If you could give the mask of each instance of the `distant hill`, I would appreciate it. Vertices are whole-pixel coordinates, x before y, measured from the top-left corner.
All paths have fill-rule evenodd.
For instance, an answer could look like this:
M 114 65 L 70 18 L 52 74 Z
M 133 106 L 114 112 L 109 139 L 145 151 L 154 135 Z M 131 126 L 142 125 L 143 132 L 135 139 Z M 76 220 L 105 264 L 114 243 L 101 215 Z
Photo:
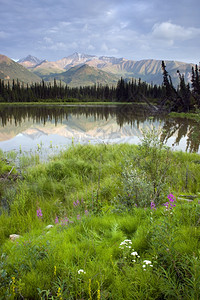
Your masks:
M 17 80 L 17 79 L 21 82 L 27 83 L 31 83 L 40 82 L 41 80 L 41 78 L 35 74 L 31 72 L 21 65 L 19 63 L 15 62 L 6 56 L 0 54 L 0 79 L 2 79 L 6 82 L 7 81 Z
M 24 58 L 17 61 L 19 63 L 24 66 L 24 67 L 29 68 L 35 67 L 45 61 L 43 60 L 42 60 L 36 57 L 29 55 L 28 56 Z
M 73 67 L 66 71 L 59 74 L 52 74 L 47 76 L 43 76 L 44 80 L 47 81 L 51 81 L 55 78 L 56 80 L 60 80 L 68 85 L 72 87 L 79 86 L 84 86 L 98 84 L 98 83 L 104 85 L 116 85 L 119 79 L 119 77 L 113 74 L 110 74 L 101 70 L 99 70 L 93 67 L 87 66 L 89 65 L 84 64 L 84 65 Z
M 73 54 L 56 61 L 51 62 L 46 60 L 37 65 L 31 69 L 34 73 L 41 77 L 46 78 L 47 75 L 51 75 L 66 72 L 64 71 L 68 70 L 73 67 L 80 66 L 84 64 L 102 71 L 115 75 L 119 78 L 121 75 L 125 78 L 140 78 L 144 81 L 151 83 L 158 84 L 162 84 L 163 79 L 162 74 L 161 64 L 162 60 L 157 60 L 149 59 L 137 61 L 125 59 L 126 58 L 119 58 L 103 56 L 98 57 L 94 55 L 81 54 L 77 52 Z M 193 64 L 175 61 L 165 61 L 167 71 L 171 76 L 174 85 L 178 85 L 179 81 L 177 74 L 177 70 L 184 74 L 187 82 L 190 82 L 191 76 L 191 69 Z

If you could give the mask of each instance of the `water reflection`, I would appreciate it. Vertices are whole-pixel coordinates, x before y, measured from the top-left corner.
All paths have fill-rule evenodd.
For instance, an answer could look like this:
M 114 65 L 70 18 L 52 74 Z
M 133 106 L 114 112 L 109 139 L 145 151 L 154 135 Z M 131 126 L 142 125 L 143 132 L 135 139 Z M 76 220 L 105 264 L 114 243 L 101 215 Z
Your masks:
M 5 151 L 10 150 L 16 150 L 20 147 L 28 150 L 38 146 L 38 143 L 48 146 L 52 143 L 65 146 L 70 144 L 73 138 L 76 143 L 99 143 L 103 142 L 110 143 L 116 143 L 125 142 L 137 144 L 142 134 L 142 129 L 147 128 L 151 129 L 153 126 L 164 129 L 161 138 L 165 142 L 170 146 L 185 151 L 198 152 L 200 140 L 199 124 L 192 120 L 167 118 L 161 115 L 150 118 L 151 114 L 146 106 L 132 105 L 102 106 L 78 106 L 74 105 L 70 106 L 54 106 L 46 105 L 42 106 L 38 105 L 30 106 L 12 106 L 0 105 L 0 122 L 1 126 L 0 133 L 0 148 Z
M 161 139 L 165 142 L 166 142 L 172 137 L 176 134 L 176 138 L 173 145 L 178 146 L 183 138 L 187 139 L 186 140 L 185 151 L 190 152 L 198 152 L 199 150 L 200 138 L 200 125 L 197 121 L 179 118 L 173 119 L 175 118 L 170 118 L 166 120 L 163 127 L 163 131 Z
M 31 119 L 33 123 L 40 123 L 44 125 L 49 121 L 53 121 L 56 125 L 63 122 L 63 120 L 68 120 L 68 116 L 71 115 L 76 116 L 74 117 L 85 116 L 87 120 L 89 117 L 93 117 L 94 121 L 99 120 L 106 120 L 106 121 L 110 118 L 116 118 L 117 123 L 121 126 L 125 123 L 131 124 L 136 118 L 142 122 L 148 118 L 149 114 L 147 107 L 141 107 L 141 105 L 123 105 L 111 106 L 107 105 L 103 106 L 74 106 L 76 105 L 68 106 L 16 106 L 12 106 L 0 105 L 0 120 L 1 126 L 6 126 L 10 121 L 11 125 L 14 119 L 15 126 L 21 125 L 21 123 L 27 119 L 29 120 Z

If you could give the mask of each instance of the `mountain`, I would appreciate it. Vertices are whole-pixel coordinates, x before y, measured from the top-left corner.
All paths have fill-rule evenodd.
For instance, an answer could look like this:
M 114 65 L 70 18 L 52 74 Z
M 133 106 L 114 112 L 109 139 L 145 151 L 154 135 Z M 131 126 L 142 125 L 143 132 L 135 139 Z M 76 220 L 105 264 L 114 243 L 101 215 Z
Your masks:
M 6 56 L 0 54 L 0 79 L 4 79 L 2 80 L 7 81 L 17 80 L 17 78 L 20 82 L 29 83 L 40 82 L 41 80 L 42 79 L 35 74 L 31 72 L 21 65 L 16 62 L 15 62 Z
M 50 61 L 45 60 L 31 69 L 36 74 L 40 76 L 44 76 L 56 73 L 61 73 L 69 69 L 78 65 L 82 65 L 94 60 L 98 58 L 95 56 L 85 54 L 81 54 L 76 52 L 75 53 L 69 56 L 63 58 L 54 62 L 55 61 L 50 62 Z
M 81 54 L 76 52 L 69 56 L 63 58 L 59 60 L 50 62 L 46 60 L 35 66 L 31 69 L 34 73 L 43 78 L 46 78 L 47 75 L 51 75 L 66 72 L 64 71 L 68 70 L 73 67 L 84 65 L 88 65 L 89 66 L 105 72 L 111 73 L 119 77 L 121 76 L 125 78 L 140 78 L 144 81 L 151 83 L 158 84 L 162 84 L 163 79 L 161 65 L 162 61 L 160 60 L 149 59 L 137 61 L 133 60 L 129 60 L 124 58 L 121 58 L 102 56 L 99 57 L 94 55 Z M 191 76 L 191 71 L 193 64 L 175 61 L 165 61 L 166 68 L 171 77 L 175 86 L 179 83 L 179 79 L 177 73 L 178 69 L 182 75 L 183 73 L 187 82 L 190 82 Z
M 36 66 L 42 63 L 45 60 L 42 60 L 34 56 L 28 55 L 28 56 L 17 61 L 19 63 L 23 66 L 27 68 L 31 68 Z
M 59 74 L 53 74 L 43 77 L 45 81 L 53 81 L 53 79 L 60 80 L 68 85 L 72 87 L 79 86 L 85 86 L 97 84 L 108 85 L 116 85 L 116 84 L 119 79 L 119 77 L 113 74 L 108 73 L 93 67 L 87 66 L 89 65 L 83 64 L 85 65 L 79 65 Z

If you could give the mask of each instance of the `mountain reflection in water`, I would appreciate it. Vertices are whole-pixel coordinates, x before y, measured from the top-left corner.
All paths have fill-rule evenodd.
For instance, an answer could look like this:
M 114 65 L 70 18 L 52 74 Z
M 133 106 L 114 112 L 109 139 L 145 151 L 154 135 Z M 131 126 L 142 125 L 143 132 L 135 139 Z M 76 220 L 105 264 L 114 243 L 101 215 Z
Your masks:
M 193 120 L 169 118 L 161 115 L 152 115 L 146 106 L 131 104 L 129 105 L 121 105 L 87 106 L 73 105 L 69 106 L 59 105 L 44 105 L 22 106 L 0 105 L 0 122 L 1 126 L 0 133 L 0 147 L 3 151 L 24 149 L 27 150 L 33 149 L 41 142 L 47 149 L 51 143 L 55 145 L 66 146 L 71 144 L 73 139 L 75 143 L 120 143 L 124 142 L 138 144 L 142 135 L 142 130 L 155 128 L 162 129 L 161 139 L 172 148 L 190 152 L 198 152 L 200 140 L 199 124 Z

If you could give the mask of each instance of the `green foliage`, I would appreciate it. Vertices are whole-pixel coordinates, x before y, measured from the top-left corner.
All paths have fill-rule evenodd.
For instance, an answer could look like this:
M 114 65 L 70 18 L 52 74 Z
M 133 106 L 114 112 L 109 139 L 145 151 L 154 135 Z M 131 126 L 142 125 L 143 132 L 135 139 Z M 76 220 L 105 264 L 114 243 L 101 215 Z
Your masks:
M 154 130 L 147 134 L 139 147 L 128 145 L 84 145 L 72 146 L 44 164 L 36 160 L 33 166 L 27 169 L 27 159 L 22 170 L 23 176 L 17 183 L 12 192 L 9 188 L 5 195 L 8 199 L 8 209 L 1 209 L 0 222 L 0 297 L 10 299 L 101 299 L 151 299 L 196 299 L 200 296 L 199 283 L 200 213 L 199 199 L 200 165 L 196 162 L 200 160 L 198 154 L 190 154 L 179 152 L 173 153 L 164 147 Z M 192 202 L 176 199 L 176 205 L 170 209 L 162 205 L 166 200 L 170 190 L 177 196 L 184 191 L 188 194 L 196 193 L 196 199 Z M 9 234 L 21 234 L 20 238 L 13 242 L 9 240 Z M 157 207 L 150 207 L 152 200 Z M 45 228 L 52 223 L 53 228 Z M 36 212 L 40 210 L 41 216 Z
M 159 204 L 163 202 L 163 198 L 169 190 L 170 186 L 170 177 L 172 177 L 170 168 L 172 167 L 172 153 L 164 145 L 160 140 L 159 136 L 157 132 L 154 127 L 152 131 L 147 131 L 143 133 L 144 137 L 136 152 L 131 154 L 131 156 L 126 162 L 122 174 L 122 190 L 115 200 L 119 203 L 119 208 L 122 209 L 124 208 L 131 209 L 135 206 L 150 206 L 152 200 L 155 204 Z

